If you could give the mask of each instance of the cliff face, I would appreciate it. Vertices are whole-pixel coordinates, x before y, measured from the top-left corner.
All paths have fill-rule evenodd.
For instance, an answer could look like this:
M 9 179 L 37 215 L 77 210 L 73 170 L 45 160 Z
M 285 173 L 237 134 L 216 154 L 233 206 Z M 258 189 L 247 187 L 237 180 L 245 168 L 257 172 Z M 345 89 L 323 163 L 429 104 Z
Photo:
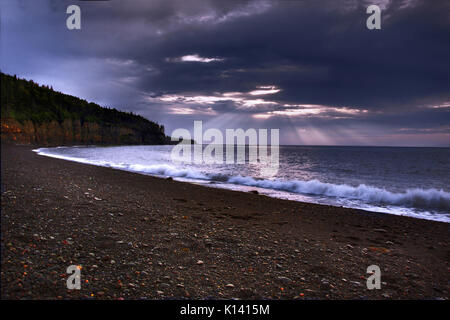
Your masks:
M 1 136 L 2 142 L 9 142 L 47 146 L 91 144 L 106 144 L 110 145 L 131 144 L 163 144 L 170 143 L 170 139 L 164 135 L 164 127 L 137 115 L 119 111 L 115 109 L 104 108 L 81 99 L 58 92 L 46 86 L 41 86 L 33 82 L 6 75 L 1 73 Z
M 76 144 L 110 144 L 114 145 L 127 144 L 159 144 L 164 143 L 165 139 L 161 135 L 153 134 L 149 134 L 143 135 L 135 130 L 125 127 L 112 125 L 106 126 L 102 126 L 97 123 L 86 122 L 81 125 L 80 120 L 64 120 L 61 124 L 56 121 L 52 121 L 39 124 L 34 123 L 29 120 L 20 123 L 13 119 L 1 119 L 1 136 L 2 142 L 10 142 L 24 144 L 35 144 L 45 146 L 78 145 Z

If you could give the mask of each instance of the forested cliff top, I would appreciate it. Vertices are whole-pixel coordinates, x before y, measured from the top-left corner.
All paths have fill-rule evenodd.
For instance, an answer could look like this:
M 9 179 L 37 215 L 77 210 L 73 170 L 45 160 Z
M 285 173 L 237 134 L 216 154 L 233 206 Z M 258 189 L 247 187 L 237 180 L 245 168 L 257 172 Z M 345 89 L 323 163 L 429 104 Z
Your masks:
M 160 125 L 141 116 L 111 108 L 102 107 L 97 104 L 66 94 L 54 90 L 49 86 L 37 84 L 31 80 L 20 79 L 14 76 L 1 73 L 1 123 L 2 141 L 8 141 L 44 145 L 98 144 L 167 144 L 171 142 L 164 132 L 164 126 Z

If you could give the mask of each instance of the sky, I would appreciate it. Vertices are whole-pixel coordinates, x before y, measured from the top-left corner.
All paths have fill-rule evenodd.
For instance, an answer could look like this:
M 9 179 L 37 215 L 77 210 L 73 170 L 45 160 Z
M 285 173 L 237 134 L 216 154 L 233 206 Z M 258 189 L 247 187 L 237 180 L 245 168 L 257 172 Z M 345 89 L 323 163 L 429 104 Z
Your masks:
M 3 72 L 51 86 L 55 89 L 102 105 L 136 113 L 164 125 L 168 135 L 177 128 L 193 129 L 194 120 L 203 120 L 203 128 L 234 129 L 280 129 L 280 144 L 311 145 L 434 146 L 450 147 L 450 1 L 441 0 L 360 0 L 129 0 L 125 1 L 1 0 L 0 67 Z M 69 30 L 66 26 L 67 6 L 77 4 L 81 10 L 81 30 Z M 381 30 L 368 30 L 366 8 L 373 3 L 381 7 Z

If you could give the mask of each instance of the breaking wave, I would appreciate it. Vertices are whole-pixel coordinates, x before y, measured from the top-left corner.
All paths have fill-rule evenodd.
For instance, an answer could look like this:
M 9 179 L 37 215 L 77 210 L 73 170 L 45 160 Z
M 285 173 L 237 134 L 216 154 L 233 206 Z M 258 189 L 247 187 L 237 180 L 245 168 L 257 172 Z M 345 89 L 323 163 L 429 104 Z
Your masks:
M 33 150 L 38 154 L 73 161 L 141 173 L 191 179 L 204 180 L 239 185 L 284 191 L 306 195 L 321 196 L 359 200 L 368 204 L 375 205 L 390 205 L 450 212 L 450 193 L 442 190 L 434 189 L 423 189 L 419 188 L 409 189 L 402 193 L 397 193 L 389 191 L 385 189 L 362 184 L 358 186 L 352 186 L 344 184 L 335 184 L 322 182 L 318 180 L 311 180 L 307 181 L 297 180 L 290 180 L 286 181 L 280 180 L 256 179 L 252 177 L 238 175 L 230 176 L 223 174 L 206 174 L 199 171 L 187 168 L 178 168 L 169 164 L 157 164 L 149 165 L 118 163 L 112 163 L 105 161 L 90 160 L 86 159 L 60 155 L 46 152 L 45 148 Z
M 256 180 L 250 177 L 235 176 L 230 178 L 227 182 L 241 185 L 265 188 L 285 191 L 309 195 L 335 197 L 361 200 L 370 204 L 378 204 L 404 206 L 440 210 L 450 210 L 450 193 L 441 190 L 433 189 L 422 189 L 418 188 L 412 189 L 408 189 L 403 193 L 397 193 L 391 192 L 385 189 L 369 186 L 362 184 L 356 187 L 343 184 L 334 184 L 321 182 L 317 180 L 303 181 L 296 180 L 288 181 L 266 180 Z

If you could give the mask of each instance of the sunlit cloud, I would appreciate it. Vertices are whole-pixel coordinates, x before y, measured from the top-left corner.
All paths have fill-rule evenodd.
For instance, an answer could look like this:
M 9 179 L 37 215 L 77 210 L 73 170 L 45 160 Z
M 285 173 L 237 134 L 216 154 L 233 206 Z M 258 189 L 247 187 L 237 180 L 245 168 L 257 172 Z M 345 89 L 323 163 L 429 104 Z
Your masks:
M 428 108 L 433 109 L 439 109 L 450 108 L 450 102 L 446 102 L 439 104 L 425 106 Z
M 267 100 L 260 98 L 255 99 L 253 94 L 241 92 L 227 92 L 223 93 L 216 93 L 213 95 L 199 95 L 177 94 L 168 94 L 157 97 L 148 97 L 147 100 L 151 102 L 162 102 L 167 103 L 188 104 L 211 105 L 228 102 L 233 104 L 236 110 L 246 108 L 256 108 L 261 106 L 276 105 L 280 105 L 278 102 Z M 266 89 L 271 90 L 273 89 Z
M 244 107 L 252 108 L 264 105 L 276 105 L 279 103 L 272 101 L 267 101 L 263 99 L 244 99 L 240 101 L 243 108 Z
M 237 101 L 235 98 L 215 96 L 195 95 L 196 96 L 176 95 L 164 95 L 156 99 L 165 102 L 174 102 L 185 103 L 208 104 L 213 104 L 218 102 L 231 101 Z
M 310 104 L 292 104 L 260 98 L 253 98 L 252 91 L 248 92 L 235 92 L 215 93 L 211 95 L 168 94 L 157 97 L 146 97 L 147 101 L 161 103 L 168 105 L 169 114 L 186 114 L 211 115 L 218 110 L 224 111 L 223 106 L 226 105 L 226 110 L 230 112 L 244 112 L 255 119 L 268 119 L 273 117 L 286 118 L 294 118 L 298 117 L 307 118 L 311 117 L 333 119 L 347 119 L 364 115 L 368 113 L 368 110 L 361 108 L 342 107 Z M 269 87 L 258 87 L 257 91 L 279 91 L 273 86 Z
M 274 86 L 262 86 L 257 89 L 259 90 L 250 91 L 249 94 L 254 96 L 255 95 L 261 95 L 274 94 L 280 92 L 281 90 Z
M 223 93 L 222 96 L 225 97 L 235 97 L 240 96 L 243 94 L 240 92 L 225 92 L 227 93 Z
M 212 108 L 203 108 L 199 109 L 188 107 L 172 106 L 174 107 L 170 107 L 168 114 L 181 115 L 206 115 L 213 116 L 217 115 L 217 111 L 216 113 Z
M 300 105 L 284 104 L 285 109 L 281 110 L 274 110 L 261 113 L 254 114 L 253 117 L 257 119 L 266 119 L 277 116 L 288 117 L 303 117 L 314 116 L 338 119 L 339 118 L 345 118 L 349 116 L 355 116 L 364 114 L 368 112 L 368 110 L 345 107 L 338 107 L 319 105 Z
M 171 62 L 197 62 L 202 63 L 219 62 L 225 60 L 221 58 L 214 58 L 202 57 L 197 54 L 193 54 L 191 55 L 187 55 L 176 58 L 166 58 L 166 61 Z

